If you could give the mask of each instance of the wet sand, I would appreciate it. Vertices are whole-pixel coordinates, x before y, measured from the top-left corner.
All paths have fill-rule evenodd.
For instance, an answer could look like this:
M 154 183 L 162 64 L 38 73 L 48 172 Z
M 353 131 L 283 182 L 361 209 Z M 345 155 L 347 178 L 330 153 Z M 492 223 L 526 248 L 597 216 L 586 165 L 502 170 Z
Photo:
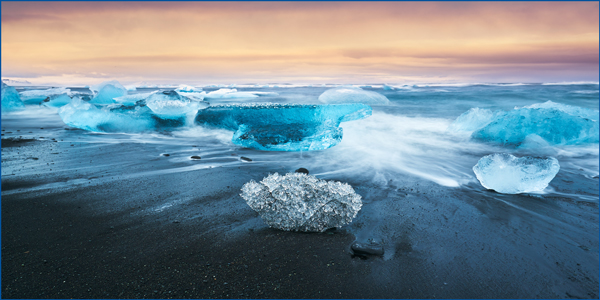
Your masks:
M 364 201 L 363 209 L 351 225 L 323 233 L 292 233 L 268 228 L 239 195 L 242 185 L 251 179 L 258 180 L 273 172 L 287 173 L 304 166 L 298 166 L 239 162 L 243 148 L 221 160 L 220 166 L 198 165 L 194 160 L 178 160 L 166 146 L 138 143 L 93 143 L 53 140 L 39 137 L 43 132 L 34 132 L 38 137 L 25 141 L 2 138 L 2 298 L 598 298 L 598 203 L 553 195 L 501 195 L 474 185 L 459 189 L 448 188 L 406 177 L 378 186 L 351 178 L 337 178 L 353 185 Z M 362 259 L 351 255 L 350 244 L 375 238 L 384 245 L 385 256 Z M 175 152 L 188 156 L 196 152 L 194 145 L 178 145 Z M 598 187 L 598 178 L 576 178 L 585 184 Z M 572 181 L 574 174 L 560 174 L 555 180 Z

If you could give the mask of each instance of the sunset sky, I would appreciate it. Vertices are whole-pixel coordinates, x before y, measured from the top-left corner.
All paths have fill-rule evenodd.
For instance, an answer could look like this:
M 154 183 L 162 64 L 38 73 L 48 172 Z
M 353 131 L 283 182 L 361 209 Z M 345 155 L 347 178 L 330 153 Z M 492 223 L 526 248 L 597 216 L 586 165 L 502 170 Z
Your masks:
M 152 83 L 181 83 L 197 85 L 216 83 L 400 83 L 423 82 L 534 82 L 599 81 L 599 2 L 116 2 L 2 2 L 2 79 L 26 80 L 38 84 L 92 84 L 114 78 L 125 84 L 141 81 Z

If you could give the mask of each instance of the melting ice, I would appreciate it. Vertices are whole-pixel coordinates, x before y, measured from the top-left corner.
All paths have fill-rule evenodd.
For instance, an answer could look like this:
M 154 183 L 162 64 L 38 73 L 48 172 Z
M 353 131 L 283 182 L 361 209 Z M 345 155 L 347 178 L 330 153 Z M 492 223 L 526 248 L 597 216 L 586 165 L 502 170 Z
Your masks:
M 352 86 L 345 86 L 342 87 L 330 89 L 321 94 L 318 99 L 322 102 L 330 104 L 349 103 L 360 103 L 374 105 L 384 105 L 389 104 L 389 99 L 383 95 L 376 92 L 362 90 L 361 88 Z
M 283 176 L 276 173 L 268 176 L 258 183 L 252 180 L 243 186 L 241 196 L 253 210 L 259 213 L 264 222 L 271 227 L 287 231 L 322 232 L 330 228 L 339 227 L 351 222 L 362 206 L 361 196 L 355 193 L 353 188 L 348 184 L 335 181 L 320 180 L 313 176 L 302 173 L 290 173 Z
M 255 103 L 248 104 L 212 106 L 198 112 L 195 120 L 196 124 L 213 126 L 235 131 L 232 142 L 237 145 L 250 148 L 269 151 L 292 151 L 323 150 L 337 145 L 342 139 L 342 128 L 338 127 L 341 122 L 356 120 L 370 116 L 372 112 L 370 106 L 361 104 L 312 105 L 290 104 Z
M 524 143 L 529 136 L 534 135 L 540 137 L 551 145 L 571 145 L 591 143 L 599 143 L 598 111 L 556 103 L 549 101 L 544 103 L 518 108 L 508 112 L 502 111 L 491 112 L 491 110 L 474 108 L 462 114 L 452 124 L 448 129 L 458 131 L 474 131 L 471 136 L 476 139 L 504 145 L 519 146 Z
M 524 157 L 518 158 L 512 155 L 505 153 L 498 153 L 482 157 L 473 168 L 473 170 L 481 184 L 488 189 L 492 189 L 500 193 L 513 194 L 542 191 L 547 187 L 549 183 L 556 175 L 560 168 L 558 161 L 552 157 L 545 158 L 533 157 Z
M 20 95 L 22 101 L 27 104 L 39 104 L 46 99 L 50 97 L 56 97 L 62 95 L 71 95 L 71 90 L 63 87 L 59 88 L 53 88 L 42 90 L 30 90 L 21 92 Z

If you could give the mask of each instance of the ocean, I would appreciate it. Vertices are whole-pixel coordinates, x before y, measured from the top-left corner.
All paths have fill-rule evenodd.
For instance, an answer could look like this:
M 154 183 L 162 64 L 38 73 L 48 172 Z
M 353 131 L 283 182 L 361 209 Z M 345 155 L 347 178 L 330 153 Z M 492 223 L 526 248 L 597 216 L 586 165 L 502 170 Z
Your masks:
M 59 159 L 49 161 L 53 154 L 25 152 L 27 157 L 39 157 L 43 159 L 18 160 L 19 155 L 7 156 L 3 147 L 2 174 L 2 197 L 24 195 L 56 189 L 64 189 L 173 174 L 195 176 L 202 169 L 205 177 L 212 170 L 234 174 L 238 169 L 246 170 L 248 178 L 258 181 L 270 173 L 287 173 L 304 167 L 317 178 L 349 183 L 361 197 L 364 205 L 354 221 L 343 228 L 359 241 L 377 241 L 386 247 L 381 265 L 374 264 L 371 275 L 377 283 L 394 284 L 389 273 L 400 272 L 404 263 L 425 271 L 435 269 L 447 291 L 442 297 L 477 297 L 477 294 L 461 293 L 465 280 L 481 280 L 516 289 L 517 294 L 488 294 L 513 297 L 557 296 L 598 297 L 599 185 L 599 144 L 595 143 L 542 147 L 510 147 L 473 139 L 469 133 L 451 131 L 449 127 L 455 119 L 472 108 L 507 111 L 549 101 L 599 111 L 599 84 L 583 83 L 530 84 L 514 83 L 478 84 L 380 85 L 359 85 L 363 90 L 377 92 L 391 100 L 388 105 L 372 105 L 372 116 L 359 120 L 342 123 L 343 139 L 338 145 L 325 150 L 293 152 L 263 151 L 239 147 L 232 143 L 232 131 L 192 125 L 170 130 L 138 133 L 99 133 L 70 128 L 63 123 L 56 109 L 37 105 L 28 105 L 25 110 L 2 115 L 2 139 L 14 138 L 38 140 L 65 145 Z M 558 160 L 561 170 L 543 191 L 513 195 L 501 194 L 481 186 L 472 169 L 482 157 L 494 153 L 509 153 L 516 156 L 551 156 Z M 237 91 L 257 91 L 278 93 L 251 99 L 209 99 L 210 105 L 255 102 L 321 104 L 317 97 L 332 86 L 236 86 Z M 166 197 L 144 209 L 157 213 L 189 204 L 197 199 L 191 191 L 174 190 L 169 186 L 161 186 L 159 181 L 153 189 L 171 190 L 180 196 Z M 264 225 L 256 216 L 225 231 L 232 232 Z M 23 182 L 41 175 L 48 179 L 5 191 L 5 183 Z M 115 199 L 110 209 L 103 205 L 99 209 L 110 211 L 123 210 L 129 198 L 125 193 L 121 199 Z M 236 210 L 246 207 L 237 190 L 228 200 L 237 203 Z M 153 91 L 158 88 L 139 88 L 131 94 Z M 467 270 L 477 275 L 456 275 L 455 270 Z M 219 214 L 235 214 L 234 209 L 223 208 Z M 88 93 L 88 88 L 70 88 L 73 92 Z M 397 262 L 397 268 L 384 267 L 386 262 Z M 205 92 L 215 91 L 217 87 L 204 87 Z M 194 216 L 193 207 L 185 206 L 192 211 L 183 215 Z M 234 188 L 240 188 L 246 181 L 238 181 Z M 16 87 L 20 92 L 32 87 Z M 432 297 L 426 293 L 418 297 Z

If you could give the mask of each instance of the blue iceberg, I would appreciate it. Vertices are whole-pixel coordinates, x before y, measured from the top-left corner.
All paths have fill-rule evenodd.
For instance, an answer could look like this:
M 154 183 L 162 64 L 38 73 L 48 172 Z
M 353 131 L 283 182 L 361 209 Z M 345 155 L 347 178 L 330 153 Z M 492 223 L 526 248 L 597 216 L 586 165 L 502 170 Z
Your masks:
M 341 141 L 343 133 L 342 128 L 338 127 L 341 122 L 356 120 L 370 116 L 372 111 L 370 106 L 362 104 L 310 105 L 294 104 L 251 103 L 247 104 L 212 106 L 197 112 L 195 123 L 201 125 L 207 125 L 234 131 L 232 142 L 237 145 L 245 147 L 268 151 L 298 151 L 321 150 L 335 146 Z
M 70 103 L 71 99 L 70 95 L 65 94 L 62 94 L 58 95 L 53 95 L 48 97 L 44 100 L 42 101 L 42 105 L 49 107 L 61 107 Z
M 39 104 L 48 98 L 65 94 L 71 96 L 71 90 L 63 87 L 59 88 L 53 88 L 42 90 L 30 90 L 21 92 L 20 95 L 22 101 L 27 104 Z
M 318 99 L 322 102 L 330 104 L 353 103 L 360 103 L 374 105 L 386 105 L 390 103 L 389 99 L 385 96 L 376 92 L 362 90 L 360 87 L 347 86 L 342 87 L 330 89 L 321 94 Z
M 556 103 L 549 101 L 544 103 L 518 108 L 508 112 L 500 111 L 493 112 L 489 110 L 476 108 L 468 111 L 461 115 L 450 125 L 449 129 L 456 130 L 474 131 L 470 137 L 480 140 L 508 146 L 520 146 L 527 140 L 529 136 L 534 135 L 544 140 L 550 145 L 571 145 L 595 143 L 599 143 L 598 111 Z
M 7 85 L 2 81 L 1 88 L 1 105 L 2 113 L 6 113 L 8 112 L 20 110 L 24 108 L 24 105 L 19 96 L 19 94 L 14 87 Z
M 512 155 L 504 153 L 498 153 L 482 157 L 473 168 L 477 178 L 484 187 L 488 189 L 492 189 L 500 193 L 509 194 L 513 194 L 543 191 L 558 172 L 560 168 L 558 161 L 552 157 L 543 158 L 535 157 L 524 157 L 518 158 Z
M 109 81 L 101 83 L 101 84 L 90 87 L 90 90 L 94 91 L 95 97 L 89 102 L 96 104 L 111 104 L 115 103 L 114 98 L 123 96 L 127 95 L 127 89 L 123 86 L 117 81 L 113 80 L 114 81 Z

